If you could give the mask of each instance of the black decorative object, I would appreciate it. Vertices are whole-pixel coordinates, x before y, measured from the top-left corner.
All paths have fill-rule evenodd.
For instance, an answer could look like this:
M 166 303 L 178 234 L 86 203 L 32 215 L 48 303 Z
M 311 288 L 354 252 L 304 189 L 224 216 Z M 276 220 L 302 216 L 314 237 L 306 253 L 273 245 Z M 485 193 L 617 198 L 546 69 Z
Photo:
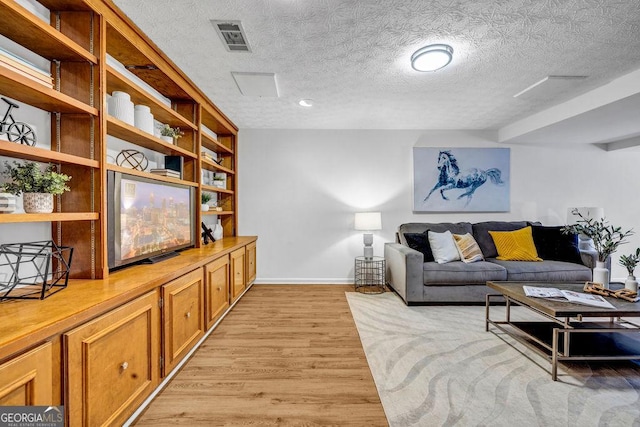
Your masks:
M 168 169 L 176 171 L 180 173 L 180 177 L 182 180 L 183 174 L 183 157 L 181 156 L 165 156 L 165 169 Z
M 129 149 L 120 151 L 116 158 L 116 163 L 118 166 L 130 168 L 135 170 L 144 171 L 148 168 L 148 160 L 145 155 L 141 152 L 137 150 Z
M 39 241 L 27 243 L 16 243 L 0 245 L 0 270 L 10 272 L 0 282 L 0 300 L 13 299 L 44 299 L 67 287 L 73 251 L 73 247 L 58 246 L 52 241 Z
M 3 118 L 0 122 L 0 134 L 7 134 L 8 140 L 11 142 L 19 142 L 24 145 L 33 146 L 36 144 L 36 135 L 34 129 L 29 125 L 27 123 L 15 121 L 11 113 L 12 109 L 19 108 L 19 105 L 14 103 L 3 97 L 0 97 L 8 106 Z
M 215 240 L 212 233 L 212 229 L 207 226 L 203 221 L 201 224 L 203 231 L 201 234 L 202 238 L 203 238 L 203 242 L 205 245 L 209 243 L 209 239 L 212 242 L 216 241 Z

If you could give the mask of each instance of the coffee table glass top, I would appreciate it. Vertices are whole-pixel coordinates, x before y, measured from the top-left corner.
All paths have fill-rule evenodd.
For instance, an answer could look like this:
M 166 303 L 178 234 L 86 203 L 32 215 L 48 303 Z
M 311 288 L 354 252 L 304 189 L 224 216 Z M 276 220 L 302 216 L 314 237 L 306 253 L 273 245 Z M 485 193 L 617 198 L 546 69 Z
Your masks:
M 594 317 L 616 317 L 621 316 L 636 317 L 640 317 L 640 302 L 632 302 L 610 297 L 605 297 L 616 309 L 608 309 L 573 303 L 564 300 L 545 298 L 527 297 L 524 292 L 523 286 L 543 287 L 551 287 L 563 290 L 570 290 L 578 292 L 583 292 L 584 283 L 577 283 L 573 284 L 563 283 L 507 282 L 487 282 L 487 286 L 495 290 L 517 302 L 535 309 L 550 316 L 559 317 L 573 317 L 577 316 Z

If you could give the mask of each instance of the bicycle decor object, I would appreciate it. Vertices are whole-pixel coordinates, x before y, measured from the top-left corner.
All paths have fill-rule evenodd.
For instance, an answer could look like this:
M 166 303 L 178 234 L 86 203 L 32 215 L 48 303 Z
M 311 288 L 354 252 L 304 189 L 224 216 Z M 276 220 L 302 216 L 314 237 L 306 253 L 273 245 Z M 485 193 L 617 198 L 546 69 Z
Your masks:
M 16 104 L 3 97 L 0 97 L 8 106 L 6 113 L 0 122 L 0 135 L 7 134 L 9 142 L 19 142 L 24 145 L 33 146 L 36 144 L 36 135 L 34 130 L 27 123 L 15 121 L 11 113 L 12 109 L 20 107 Z

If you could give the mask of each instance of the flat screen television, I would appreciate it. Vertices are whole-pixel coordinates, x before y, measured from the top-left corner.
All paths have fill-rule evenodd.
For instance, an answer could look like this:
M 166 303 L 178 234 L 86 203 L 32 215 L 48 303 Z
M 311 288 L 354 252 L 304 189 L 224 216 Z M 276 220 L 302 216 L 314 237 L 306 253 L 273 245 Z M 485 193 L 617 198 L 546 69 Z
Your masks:
M 141 261 L 155 262 L 177 254 L 176 251 L 195 245 L 195 187 L 171 183 L 108 170 L 107 183 L 108 262 L 110 270 Z

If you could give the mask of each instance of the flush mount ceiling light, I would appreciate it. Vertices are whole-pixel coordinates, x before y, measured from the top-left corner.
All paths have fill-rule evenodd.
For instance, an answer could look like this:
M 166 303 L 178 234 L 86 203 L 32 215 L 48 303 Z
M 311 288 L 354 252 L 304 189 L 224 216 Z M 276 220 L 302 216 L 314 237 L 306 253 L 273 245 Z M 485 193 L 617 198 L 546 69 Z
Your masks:
M 424 47 L 416 51 L 411 58 L 411 65 L 414 70 L 424 72 L 431 71 L 435 71 L 444 67 L 450 63 L 452 59 L 453 49 L 451 46 L 444 44 L 432 44 Z
M 312 107 L 313 105 L 313 100 L 309 99 L 302 99 L 299 101 L 299 105 L 303 107 Z

